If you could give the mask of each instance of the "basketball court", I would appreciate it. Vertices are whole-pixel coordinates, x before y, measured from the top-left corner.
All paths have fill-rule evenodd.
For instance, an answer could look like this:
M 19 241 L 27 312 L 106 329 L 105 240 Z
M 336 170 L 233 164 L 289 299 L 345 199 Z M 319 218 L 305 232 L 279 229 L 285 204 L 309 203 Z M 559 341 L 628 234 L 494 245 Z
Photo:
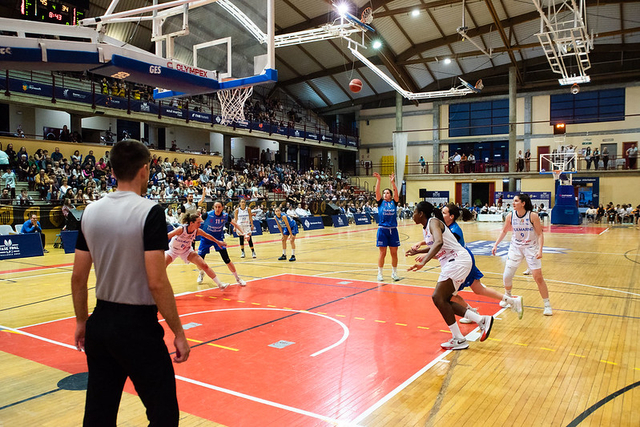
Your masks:
M 250 283 L 244 288 L 234 285 L 223 291 L 210 288 L 211 281 L 198 288 L 194 266 L 175 261 L 168 269 L 192 351 L 188 362 L 175 366 L 182 425 L 358 425 L 367 426 L 436 425 L 469 421 L 477 425 L 511 425 L 531 420 L 536 425 L 567 425 L 582 416 L 581 425 L 637 425 L 639 415 L 632 409 L 639 396 L 640 362 L 636 337 L 640 328 L 640 287 L 637 280 L 640 241 L 636 228 L 612 229 L 596 233 L 545 233 L 545 247 L 564 250 L 545 252 L 543 266 L 555 315 L 542 317 L 542 303 L 534 281 L 520 269 L 514 281 L 514 292 L 525 296 L 524 320 L 493 302 L 465 292 L 464 297 L 482 313 L 497 317 L 490 338 L 484 342 L 473 341 L 468 350 L 447 353 L 438 346 L 451 336 L 429 297 L 439 272 L 438 263 L 430 262 L 422 272 L 404 272 L 412 260 L 400 259 L 401 282 L 375 282 L 377 251 L 374 245 L 375 227 L 352 225 L 338 232 L 329 229 L 300 233 L 296 262 L 276 261 L 282 249 L 276 236 L 256 237 L 257 259 L 240 259 L 236 239 L 228 238 L 229 252 L 241 276 Z M 0 399 L 0 420 L 7 425 L 79 425 L 85 396 L 81 381 L 87 369 L 84 355 L 73 348 L 74 323 L 69 284 L 73 257 L 56 250 L 45 256 L 1 262 L 3 300 L 0 309 L 0 358 L 5 368 L 0 384 L 6 392 Z M 127 384 L 118 419 L 124 425 L 145 425 L 144 410 L 131 385 Z M 484 285 L 501 289 L 503 258 L 477 255 L 477 264 L 485 274 Z M 462 224 L 468 242 L 492 241 L 498 235 L 495 225 L 484 223 Z M 421 228 L 404 220 L 399 228 L 403 249 L 421 238 Z M 233 278 L 217 255 L 208 255 L 207 260 L 224 282 Z M 472 325 L 460 325 L 470 340 L 480 336 Z M 95 301 L 90 277 L 90 308 Z

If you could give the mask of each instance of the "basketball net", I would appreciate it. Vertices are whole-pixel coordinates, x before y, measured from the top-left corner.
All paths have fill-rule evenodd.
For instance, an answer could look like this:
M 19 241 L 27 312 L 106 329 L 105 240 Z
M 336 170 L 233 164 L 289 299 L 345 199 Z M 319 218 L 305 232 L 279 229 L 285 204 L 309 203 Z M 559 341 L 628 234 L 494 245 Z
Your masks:
M 248 98 L 252 96 L 253 89 L 252 85 L 251 86 L 243 87 L 221 90 L 217 92 L 218 99 L 221 105 L 221 115 L 222 119 L 221 124 L 226 125 L 230 124 L 234 122 L 238 123 L 242 123 L 246 122 L 244 111 L 244 106 Z
M 564 170 L 554 170 L 552 171 L 554 179 L 555 181 L 559 180 L 563 171 Z

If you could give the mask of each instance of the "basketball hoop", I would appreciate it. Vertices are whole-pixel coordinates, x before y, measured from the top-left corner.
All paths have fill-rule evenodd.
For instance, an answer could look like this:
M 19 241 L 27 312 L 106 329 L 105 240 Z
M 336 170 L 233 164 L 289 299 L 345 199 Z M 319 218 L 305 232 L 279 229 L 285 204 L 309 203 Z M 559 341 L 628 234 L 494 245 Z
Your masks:
M 552 171 L 554 179 L 555 180 L 559 180 L 561 175 L 563 171 L 564 170 L 554 170 Z
M 247 100 L 252 94 L 253 90 L 253 86 L 248 86 L 244 87 L 234 88 L 218 91 L 217 94 L 221 107 L 221 113 L 222 119 L 221 124 L 227 125 L 234 122 L 238 123 L 242 123 L 246 122 L 244 114 L 244 106 Z
M 373 21 L 373 17 L 372 8 L 370 7 L 366 7 L 363 11 L 361 15 L 361 21 L 368 25 Z

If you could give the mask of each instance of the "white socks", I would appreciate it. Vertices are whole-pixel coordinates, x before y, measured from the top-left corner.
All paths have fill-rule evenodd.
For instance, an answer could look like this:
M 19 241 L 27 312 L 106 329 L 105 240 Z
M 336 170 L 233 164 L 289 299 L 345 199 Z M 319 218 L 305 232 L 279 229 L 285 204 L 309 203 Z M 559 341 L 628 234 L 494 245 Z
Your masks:
M 461 332 L 457 323 L 456 321 L 454 324 L 450 325 L 449 326 L 450 331 L 452 332 L 453 338 L 460 339 L 464 339 L 464 337 Z
M 381 275 L 383 274 L 383 267 L 378 267 L 378 274 Z
M 471 310 L 467 309 L 467 310 L 464 317 L 474 322 L 479 324 L 482 320 L 482 316 L 475 312 Z

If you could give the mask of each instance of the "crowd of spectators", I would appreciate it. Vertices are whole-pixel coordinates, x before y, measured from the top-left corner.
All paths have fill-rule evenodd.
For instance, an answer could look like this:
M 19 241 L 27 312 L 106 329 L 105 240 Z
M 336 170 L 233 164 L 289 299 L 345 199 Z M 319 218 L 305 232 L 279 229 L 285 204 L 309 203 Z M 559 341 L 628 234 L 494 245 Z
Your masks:
M 199 164 L 192 158 L 181 161 L 153 154 L 150 166 L 150 177 L 146 197 L 164 204 L 185 204 L 189 197 L 206 201 L 220 200 L 226 203 L 241 199 L 258 202 L 277 201 L 286 202 L 293 210 L 299 209 L 297 217 L 313 203 L 318 206 L 324 201 L 338 203 L 345 211 L 362 209 L 366 198 L 363 192 L 356 192 L 339 171 L 334 177 L 328 170 L 297 171 L 293 166 L 276 162 L 271 155 L 262 156 L 262 162 L 251 164 L 244 162 L 231 169 L 208 162 Z M 77 149 L 71 156 L 64 156 L 56 146 L 53 153 L 41 148 L 29 154 L 24 146 L 16 152 L 12 144 L 8 144 L 4 151 L 0 144 L 0 169 L 2 169 L 3 190 L 2 203 L 20 205 L 30 205 L 37 201 L 69 207 L 80 204 L 87 204 L 97 200 L 116 188 L 116 180 L 111 171 L 108 149 L 101 157 L 91 150 L 83 157 Z M 27 182 L 27 189 L 17 198 L 15 185 L 20 182 Z M 37 193 L 34 198 L 28 192 Z

